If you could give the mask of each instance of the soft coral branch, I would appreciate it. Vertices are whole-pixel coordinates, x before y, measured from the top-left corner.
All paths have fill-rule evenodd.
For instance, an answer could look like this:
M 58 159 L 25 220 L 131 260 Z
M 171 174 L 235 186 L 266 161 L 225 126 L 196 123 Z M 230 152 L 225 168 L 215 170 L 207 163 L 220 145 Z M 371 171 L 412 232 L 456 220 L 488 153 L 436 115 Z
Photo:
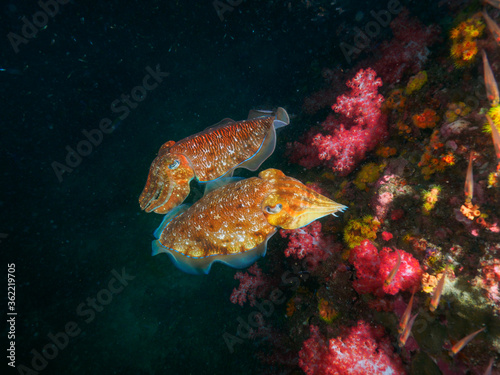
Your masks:
M 305 144 L 295 142 L 293 146 L 289 145 L 291 159 L 305 167 L 311 167 L 321 165 L 325 165 L 342 175 L 346 175 L 352 171 L 360 161 L 364 159 L 366 153 L 374 149 L 387 134 L 387 123 L 386 118 L 381 111 L 381 106 L 384 99 L 382 95 L 378 93 L 378 87 L 382 86 L 382 80 L 376 76 L 376 72 L 369 68 L 365 70 L 361 69 L 352 80 L 347 82 L 347 86 L 351 88 L 350 93 L 338 96 L 336 104 L 332 106 L 333 110 L 341 115 L 340 121 L 333 115 L 329 116 L 322 125 L 322 132 L 318 133 L 313 130 L 304 138 Z

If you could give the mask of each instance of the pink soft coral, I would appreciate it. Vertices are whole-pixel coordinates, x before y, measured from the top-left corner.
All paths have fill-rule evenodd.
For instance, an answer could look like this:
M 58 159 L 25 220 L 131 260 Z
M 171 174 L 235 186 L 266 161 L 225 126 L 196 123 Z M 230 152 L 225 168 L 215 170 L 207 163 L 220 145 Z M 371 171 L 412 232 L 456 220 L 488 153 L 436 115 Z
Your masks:
M 369 68 L 365 70 L 361 69 L 352 80 L 347 82 L 347 86 L 351 88 L 350 94 L 338 96 L 336 104 L 331 108 L 342 115 L 340 121 L 333 115 L 328 116 L 323 124 L 321 133 L 311 130 L 305 137 L 302 143 L 297 142 L 289 146 L 289 153 L 292 160 L 307 168 L 321 165 L 325 165 L 342 175 L 346 175 L 352 171 L 360 161 L 364 159 L 366 153 L 374 149 L 387 134 L 386 116 L 381 113 L 381 106 L 384 99 L 378 92 L 378 87 L 382 86 L 382 80 L 376 76 L 376 72 Z
M 248 273 L 237 272 L 234 277 L 236 280 L 240 280 L 240 284 L 238 288 L 234 288 L 230 298 L 231 302 L 243 306 L 245 302 L 249 301 L 251 306 L 254 306 L 257 298 L 262 298 L 268 288 L 268 284 L 266 279 L 258 265 L 255 263 L 248 269 Z
M 383 328 L 370 325 L 360 320 L 356 326 L 343 329 L 342 335 L 327 342 L 320 334 L 318 327 L 311 326 L 311 337 L 305 341 L 299 354 L 299 365 L 307 375 L 360 374 L 405 374 L 401 360 L 394 352 L 389 338 L 385 336 Z
M 296 259 L 301 259 L 306 258 L 308 267 L 311 271 L 315 269 L 320 262 L 324 260 L 333 252 L 335 247 L 334 245 L 332 236 L 325 235 L 321 231 L 322 226 L 319 221 L 315 221 L 304 227 L 294 230 L 280 230 L 281 236 L 289 239 L 288 246 L 285 251 L 285 257 L 293 256 Z
M 369 241 L 365 240 L 358 246 L 352 249 L 348 260 L 355 266 L 357 279 L 353 284 L 356 291 L 361 294 L 372 293 L 380 297 L 386 294 L 394 295 L 401 290 L 410 290 L 420 283 L 422 272 L 419 262 L 410 254 L 402 250 L 397 250 L 401 257 L 401 262 L 398 271 L 389 285 L 384 284 L 391 272 L 396 267 L 398 256 L 395 250 L 385 247 L 379 252 L 375 246 Z

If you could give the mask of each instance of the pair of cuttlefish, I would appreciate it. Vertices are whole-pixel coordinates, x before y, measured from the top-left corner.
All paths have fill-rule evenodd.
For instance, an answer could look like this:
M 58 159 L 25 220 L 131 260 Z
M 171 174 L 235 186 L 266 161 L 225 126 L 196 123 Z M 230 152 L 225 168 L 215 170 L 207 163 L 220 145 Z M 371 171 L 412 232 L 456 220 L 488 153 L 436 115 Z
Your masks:
M 250 111 L 248 119 L 236 122 L 230 119 L 225 119 L 201 132 L 177 142 L 171 141 L 164 144 L 151 165 L 145 188 L 139 198 L 140 207 L 147 212 L 165 214 L 164 220 L 154 234 L 156 238 L 153 242 L 153 255 L 164 253 L 168 254 L 176 266 L 186 272 L 196 274 L 208 273 L 214 262 L 221 262 L 236 268 L 245 268 L 266 254 L 267 240 L 280 228 L 293 229 L 302 227 L 321 217 L 343 210 L 347 208 L 312 190 L 299 181 L 276 169 L 268 169 L 259 173 L 258 177 L 243 179 L 231 178 L 235 168 L 244 168 L 254 171 L 274 152 L 276 141 L 276 129 L 289 124 L 289 116 L 282 107 L 275 111 Z M 193 179 L 206 184 L 205 195 L 191 206 L 182 204 L 190 192 L 189 182 Z

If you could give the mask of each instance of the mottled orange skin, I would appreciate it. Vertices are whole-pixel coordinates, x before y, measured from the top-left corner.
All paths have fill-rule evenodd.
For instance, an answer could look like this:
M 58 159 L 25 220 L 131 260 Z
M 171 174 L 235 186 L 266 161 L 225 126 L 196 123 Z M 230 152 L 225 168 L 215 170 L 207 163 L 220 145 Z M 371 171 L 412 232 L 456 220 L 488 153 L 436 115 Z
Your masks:
M 277 231 L 277 227 L 292 229 L 301 227 L 323 216 L 345 209 L 345 207 L 313 191 L 297 180 L 286 176 L 280 170 L 269 169 L 260 173 L 258 177 L 250 178 L 226 185 L 207 194 L 184 212 L 171 220 L 161 233 L 159 241 L 164 252 L 174 252 L 176 256 L 182 255 L 188 258 L 220 257 L 216 259 L 224 261 L 223 255 L 242 254 L 258 247 Z
M 236 122 L 230 120 L 226 123 L 211 128 L 177 142 L 169 141 L 162 146 L 157 156 L 151 165 L 147 181 L 143 191 L 139 198 L 140 207 L 147 212 L 155 212 L 163 215 L 184 201 L 190 192 L 189 181 L 194 178 L 201 182 L 208 182 L 230 173 L 242 163 L 251 158 L 258 152 L 264 141 L 273 130 L 274 115 Z M 178 162 L 181 164 L 174 169 L 168 168 Z

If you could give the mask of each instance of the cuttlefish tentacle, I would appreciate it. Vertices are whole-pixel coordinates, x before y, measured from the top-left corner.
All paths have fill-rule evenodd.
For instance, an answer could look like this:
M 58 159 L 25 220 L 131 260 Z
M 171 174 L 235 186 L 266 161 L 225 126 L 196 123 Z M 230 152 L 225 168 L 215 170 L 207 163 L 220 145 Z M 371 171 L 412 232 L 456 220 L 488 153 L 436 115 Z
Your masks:
M 158 239 L 153 242 L 153 254 L 166 253 L 170 256 L 178 268 L 186 272 L 197 274 L 208 273 L 213 262 L 221 262 L 236 268 L 245 268 L 265 254 L 267 241 L 276 232 L 279 227 L 289 229 L 299 228 L 323 216 L 344 210 L 346 207 L 330 200 L 308 188 L 299 181 L 286 176 L 279 170 L 269 169 L 260 173 L 259 177 L 255 177 L 228 184 L 210 192 L 190 207 L 176 216 L 168 214 L 155 234 Z
M 215 125 L 201 132 L 177 142 L 170 141 L 164 144 L 151 166 L 145 188 L 139 198 L 140 207 L 147 212 L 153 211 L 157 213 L 164 214 L 184 201 L 190 192 L 189 185 L 190 180 L 194 178 L 200 182 L 208 182 L 231 175 L 236 168 L 243 168 L 255 170 L 274 152 L 276 141 L 275 129 L 289 124 L 289 117 L 284 109 L 279 108 L 276 112 L 251 111 L 248 120 L 236 122 L 230 119 L 226 119 Z M 171 169 L 178 164 L 174 171 Z
M 181 154 L 168 153 L 167 156 L 157 157 L 152 164 L 145 187 L 139 198 L 139 202 L 142 209 L 148 212 L 154 211 L 162 214 L 167 212 L 172 208 L 182 203 L 189 193 L 189 182 L 195 177 L 194 172 L 187 158 Z M 169 202 L 170 207 L 165 207 L 165 202 Z

